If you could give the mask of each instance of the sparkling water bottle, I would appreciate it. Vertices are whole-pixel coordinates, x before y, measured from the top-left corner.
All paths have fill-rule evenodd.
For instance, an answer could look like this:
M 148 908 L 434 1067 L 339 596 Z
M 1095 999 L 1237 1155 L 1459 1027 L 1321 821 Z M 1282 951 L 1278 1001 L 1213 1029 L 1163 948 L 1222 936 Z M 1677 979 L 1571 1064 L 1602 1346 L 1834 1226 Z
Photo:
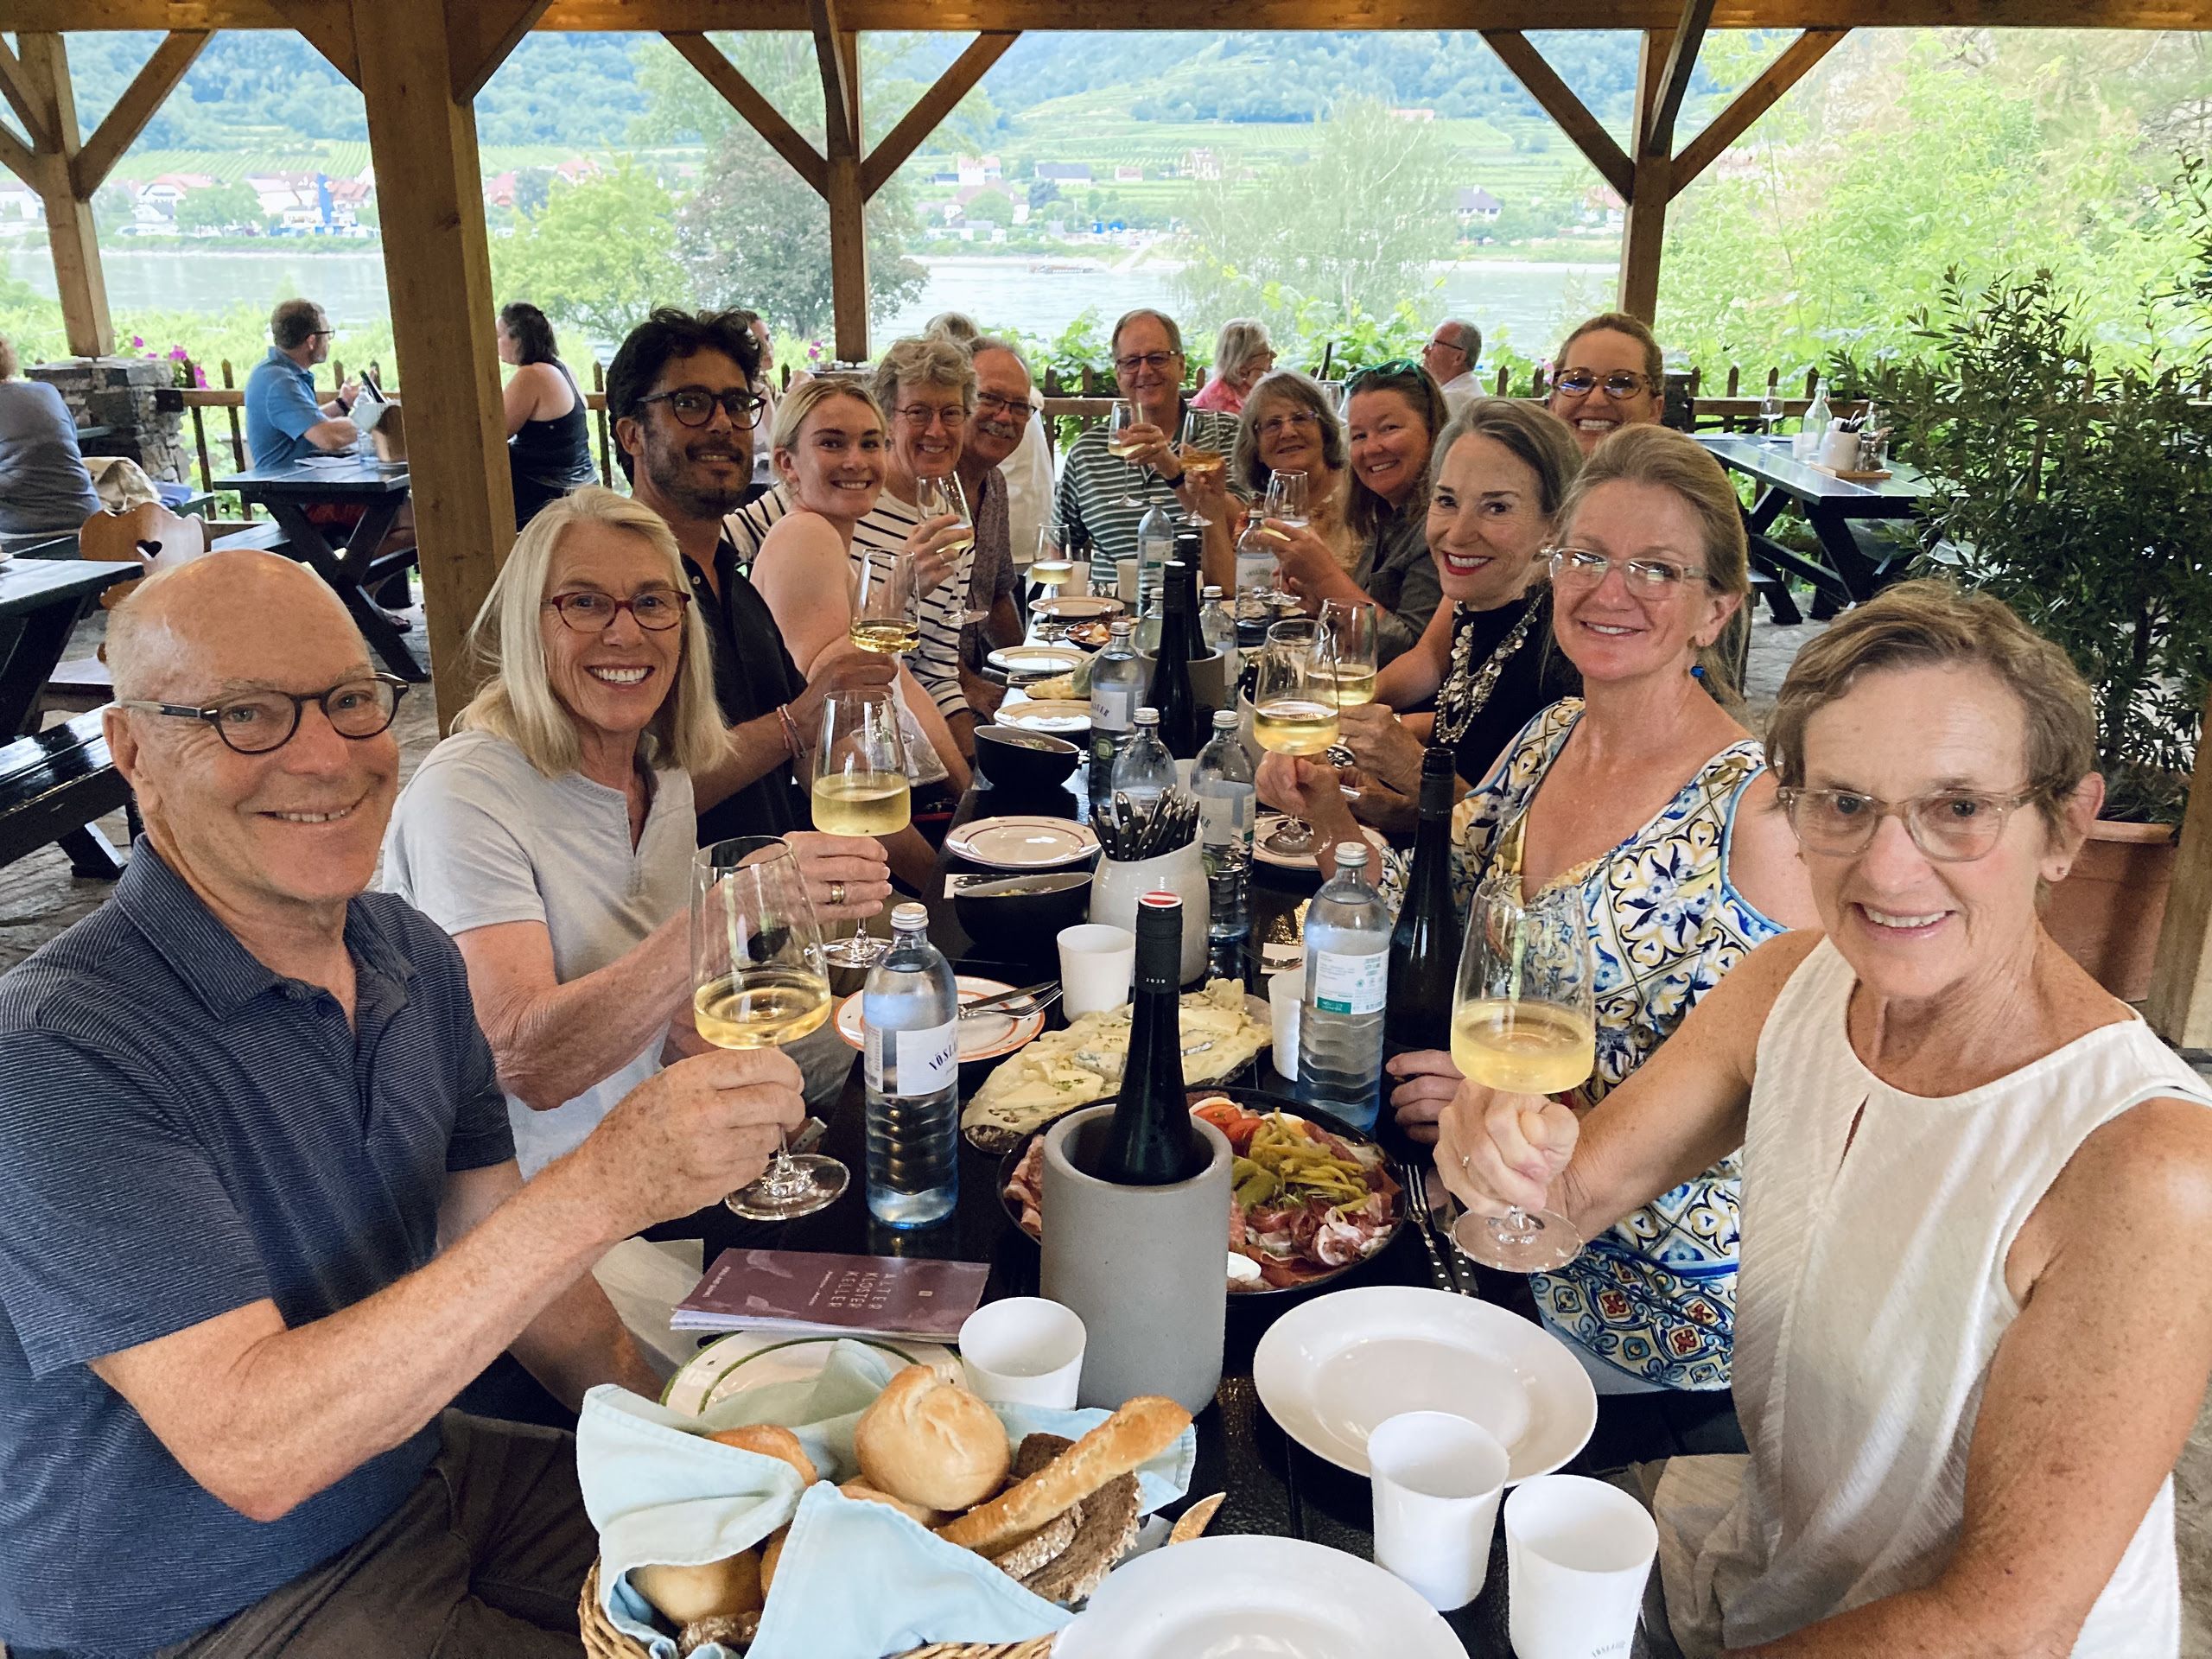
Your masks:
M 1362 841 L 1336 848 L 1337 874 L 1310 901 L 1305 929 L 1306 991 L 1300 1018 L 1298 1090 L 1300 1098 L 1335 1114 L 1358 1129 L 1371 1132 L 1379 1111 L 1391 916 L 1366 876 L 1370 849 Z
M 1174 760 L 1159 734 L 1160 712 L 1147 706 L 1135 711 L 1134 734 L 1112 766 L 1111 793 L 1127 796 L 1132 806 L 1147 812 L 1155 807 L 1162 796 L 1177 785 Z
M 1166 563 L 1173 557 L 1176 527 L 1174 517 L 1166 506 L 1154 503 L 1140 518 L 1137 532 L 1138 560 L 1138 601 L 1133 611 L 1141 618 L 1150 613 L 1156 603 Z
M 1223 592 L 1217 586 L 1205 586 L 1198 620 L 1202 641 L 1205 652 L 1220 654 L 1223 661 L 1223 684 L 1233 689 L 1237 682 L 1237 647 L 1236 623 L 1224 602 Z
M 957 1194 L 957 988 L 951 966 L 926 938 L 926 907 L 909 901 L 893 908 L 893 947 L 868 975 L 863 995 L 867 1203 L 874 1218 L 893 1229 L 919 1228 L 940 1221 L 954 1210 Z
M 1134 715 L 1145 696 L 1147 683 L 1144 665 L 1134 651 L 1130 625 L 1126 617 L 1116 617 L 1110 625 L 1110 642 L 1093 665 L 1090 693 L 1090 798 L 1095 810 L 1109 802 L 1113 767 L 1134 731 Z
M 1192 785 L 1200 807 L 1202 850 L 1210 887 L 1209 937 L 1215 941 L 1242 938 L 1249 930 L 1248 891 L 1253 847 L 1256 792 L 1253 764 L 1237 734 L 1238 717 L 1235 709 L 1222 709 L 1213 715 L 1211 739 L 1198 756 Z

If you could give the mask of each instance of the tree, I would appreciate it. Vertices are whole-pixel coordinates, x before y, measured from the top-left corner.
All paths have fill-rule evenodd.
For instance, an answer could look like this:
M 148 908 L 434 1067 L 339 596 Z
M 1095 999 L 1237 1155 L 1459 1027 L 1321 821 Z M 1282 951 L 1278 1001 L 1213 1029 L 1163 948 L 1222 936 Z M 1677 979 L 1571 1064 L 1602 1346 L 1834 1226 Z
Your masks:
M 175 219 L 178 229 L 187 231 L 225 231 L 261 226 L 263 217 L 257 193 L 241 180 L 187 193 L 178 205 Z
M 1014 203 L 1003 192 L 986 188 L 980 192 L 965 206 L 964 213 L 969 219 L 1005 226 L 1013 225 L 1014 216 Z
M 685 204 L 677 221 L 677 249 L 703 303 L 744 307 L 760 312 L 778 332 L 803 339 L 818 336 L 832 321 L 833 299 L 827 204 L 754 134 L 741 126 L 728 130 L 714 150 L 701 188 Z M 927 274 L 900 251 L 917 230 L 911 195 L 895 179 L 869 203 L 865 219 L 870 314 L 881 315 L 918 296 Z
M 522 230 L 493 245 L 494 283 L 501 299 L 528 299 L 556 321 L 581 327 L 594 345 L 616 343 L 655 304 L 688 302 L 691 295 L 685 274 L 671 251 L 676 240 L 676 203 L 660 185 L 625 160 L 615 170 L 553 189 L 542 212 L 526 216 Z

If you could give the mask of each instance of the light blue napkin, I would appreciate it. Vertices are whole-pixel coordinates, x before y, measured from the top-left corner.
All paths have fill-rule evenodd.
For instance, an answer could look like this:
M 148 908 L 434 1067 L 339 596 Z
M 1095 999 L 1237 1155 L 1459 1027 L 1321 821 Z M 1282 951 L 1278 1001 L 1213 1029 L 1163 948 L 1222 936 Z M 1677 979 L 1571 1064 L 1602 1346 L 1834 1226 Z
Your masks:
M 675 1643 L 652 1629 L 651 1611 L 626 1582 L 629 1569 L 649 1562 L 696 1563 L 721 1559 L 761 1541 L 787 1521 L 795 1522 L 779 1559 L 774 1588 L 747 1659 L 881 1659 L 934 1641 L 1011 1642 L 1053 1632 L 1069 1622 L 1069 1613 L 1026 1590 L 980 1555 L 938 1538 L 925 1527 L 888 1506 L 845 1498 L 834 1485 L 859 1475 L 851 1440 L 857 1416 L 904 1364 L 894 1356 L 862 1344 L 841 1341 L 811 1384 L 771 1384 L 717 1403 L 694 1419 L 609 1384 L 590 1391 L 577 1427 L 579 1472 L 587 1510 L 601 1535 L 601 1604 L 619 1629 L 650 1648 L 654 1659 L 675 1659 Z M 804 1444 L 824 1481 L 802 1494 L 796 1473 L 779 1460 L 700 1440 L 701 1431 L 781 1421 Z M 1196 1452 L 1189 1430 L 1138 1474 L 1142 1510 L 1148 1512 L 1186 1491 Z M 1032 1431 L 1079 1438 L 1108 1413 L 995 1407 L 1014 1445 Z M 700 1659 L 726 1659 L 719 1647 L 707 1647 Z

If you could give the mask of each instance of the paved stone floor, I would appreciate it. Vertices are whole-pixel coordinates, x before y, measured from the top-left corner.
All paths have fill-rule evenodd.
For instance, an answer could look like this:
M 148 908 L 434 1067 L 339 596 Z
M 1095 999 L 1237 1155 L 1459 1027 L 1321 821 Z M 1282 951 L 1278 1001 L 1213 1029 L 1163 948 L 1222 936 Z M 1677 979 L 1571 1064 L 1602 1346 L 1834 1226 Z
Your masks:
M 72 878 L 67 859 L 51 847 L 0 871 L 0 970 L 9 968 L 104 901 L 108 885 Z M 2212 1411 L 2202 1414 L 2176 1472 L 2177 1529 L 2184 1599 L 2183 1659 L 2212 1659 Z M 1767 710 L 1796 653 L 1822 626 L 1813 622 L 1781 629 L 1761 617 L 1755 622 L 1745 690 L 1755 721 Z M 435 703 L 429 686 L 415 687 L 403 701 L 398 718 L 404 780 L 435 741 Z M 70 649 L 71 657 L 88 654 L 101 629 L 97 615 Z M 120 813 L 103 826 L 119 844 L 124 833 Z

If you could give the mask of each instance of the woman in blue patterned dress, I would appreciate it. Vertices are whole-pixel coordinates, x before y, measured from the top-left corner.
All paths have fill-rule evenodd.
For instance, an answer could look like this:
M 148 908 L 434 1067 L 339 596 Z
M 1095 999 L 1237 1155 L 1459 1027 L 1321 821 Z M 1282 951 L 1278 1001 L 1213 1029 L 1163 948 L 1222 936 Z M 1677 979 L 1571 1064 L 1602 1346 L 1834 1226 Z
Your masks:
M 1677 1027 L 1698 999 L 1760 941 L 1814 918 L 1808 888 L 1760 745 L 1715 695 L 1749 588 L 1745 539 L 1734 494 L 1719 465 L 1688 437 L 1663 428 L 1625 427 L 1597 449 L 1562 503 L 1551 562 L 1556 643 L 1581 674 L 1586 695 L 1551 704 L 1524 727 L 1455 817 L 1453 886 L 1463 906 L 1483 875 L 1517 876 L 1523 893 L 1573 887 L 1583 896 L 1597 967 L 1599 1048 L 1595 1071 L 1573 1103 L 1587 1109 L 1625 1078 Z M 1737 1249 L 1738 1169 L 1732 1157 L 1618 1222 L 1567 1269 L 1533 1280 L 1539 1312 L 1574 1347 L 1604 1392 L 1728 1386 Z M 1329 767 L 1270 757 L 1261 772 L 1261 794 L 1313 820 L 1327 846 L 1356 834 Z M 1462 1081 L 1446 1053 L 1402 1054 L 1389 1062 L 1398 1122 L 1425 1141 Z M 1394 906 L 1402 873 L 1392 859 L 1384 884 Z

